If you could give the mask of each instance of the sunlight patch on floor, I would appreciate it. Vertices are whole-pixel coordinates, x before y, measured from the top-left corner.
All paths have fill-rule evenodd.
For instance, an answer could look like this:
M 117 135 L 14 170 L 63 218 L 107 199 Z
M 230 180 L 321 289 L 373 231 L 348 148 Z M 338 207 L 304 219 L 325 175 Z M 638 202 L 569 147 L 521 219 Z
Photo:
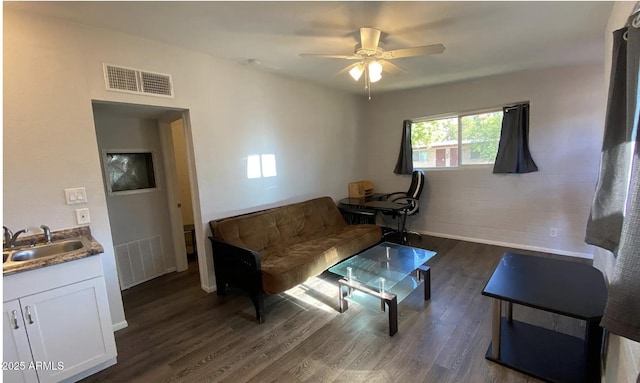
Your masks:
M 312 278 L 312 279 L 291 289 L 284 292 L 284 295 L 288 296 L 294 301 L 299 301 L 304 304 L 318 308 L 324 311 L 336 313 L 338 308 L 337 286 L 319 278 Z

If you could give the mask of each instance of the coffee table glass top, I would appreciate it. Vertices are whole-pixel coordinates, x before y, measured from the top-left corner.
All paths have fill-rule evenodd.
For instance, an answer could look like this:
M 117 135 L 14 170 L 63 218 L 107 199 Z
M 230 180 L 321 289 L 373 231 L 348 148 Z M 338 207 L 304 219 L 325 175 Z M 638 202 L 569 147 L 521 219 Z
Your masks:
M 417 287 L 414 271 L 437 254 L 436 252 L 388 242 L 383 242 L 330 268 L 329 271 L 349 279 L 348 268 L 351 268 L 351 278 L 356 281 L 378 291 L 381 287 L 381 279 L 384 279 L 384 290 L 398 295 L 398 302 Z

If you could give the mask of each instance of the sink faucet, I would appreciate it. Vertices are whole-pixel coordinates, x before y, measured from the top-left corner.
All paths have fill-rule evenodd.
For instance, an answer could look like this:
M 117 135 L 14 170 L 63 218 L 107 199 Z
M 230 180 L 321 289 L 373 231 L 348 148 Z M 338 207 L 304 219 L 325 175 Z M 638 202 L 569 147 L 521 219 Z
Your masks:
M 15 247 L 15 243 L 18 238 L 20 234 L 25 233 L 28 231 L 26 229 L 20 230 L 14 233 L 8 228 L 5 226 L 3 226 L 4 233 L 5 247 L 10 248 L 11 248 Z
M 43 229 L 45 238 L 45 241 L 47 244 L 52 242 L 51 239 L 51 234 L 50 229 L 49 227 L 45 225 L 41 225 L 40 228 Z

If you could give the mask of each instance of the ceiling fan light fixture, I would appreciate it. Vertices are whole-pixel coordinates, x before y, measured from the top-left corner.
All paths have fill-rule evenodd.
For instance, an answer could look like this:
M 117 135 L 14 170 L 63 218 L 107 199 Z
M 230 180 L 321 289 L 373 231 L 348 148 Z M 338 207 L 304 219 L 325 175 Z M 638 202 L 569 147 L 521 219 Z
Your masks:
M 349 75 L 356 81 L 358 81 L 362 74 L 364 70 L 363 65 L 360 63 L 359 63 L 350 70 L 349 71 Z
M 383 69 L 382 64 L 378 61 L 371 61 L 368 65 L 369 72 L 372 74 L 381 74 Z
M 382 76 L 381 72 L 370 72 L 369 75 L 369 79 L 371 83 L 374 83 L 378 81 L 382 78 Z
M 383 68 L 381 63 L 378 61 L 373 61 L 369 62 L 367 67 L 368 69 L 368 74 L 369 82 L 374 83 L 378 81 L 382 78 L 382 72 Z

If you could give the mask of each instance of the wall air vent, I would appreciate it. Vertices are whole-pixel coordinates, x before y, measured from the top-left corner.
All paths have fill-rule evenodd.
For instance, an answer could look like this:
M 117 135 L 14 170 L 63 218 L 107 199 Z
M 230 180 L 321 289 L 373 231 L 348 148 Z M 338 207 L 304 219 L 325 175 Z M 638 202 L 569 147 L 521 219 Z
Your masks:
M 107 64 L 103 64 L 106 89 L 114 91 L 163 97 L 174 97 L 172 83 L 171 75 L 157 73 Z

